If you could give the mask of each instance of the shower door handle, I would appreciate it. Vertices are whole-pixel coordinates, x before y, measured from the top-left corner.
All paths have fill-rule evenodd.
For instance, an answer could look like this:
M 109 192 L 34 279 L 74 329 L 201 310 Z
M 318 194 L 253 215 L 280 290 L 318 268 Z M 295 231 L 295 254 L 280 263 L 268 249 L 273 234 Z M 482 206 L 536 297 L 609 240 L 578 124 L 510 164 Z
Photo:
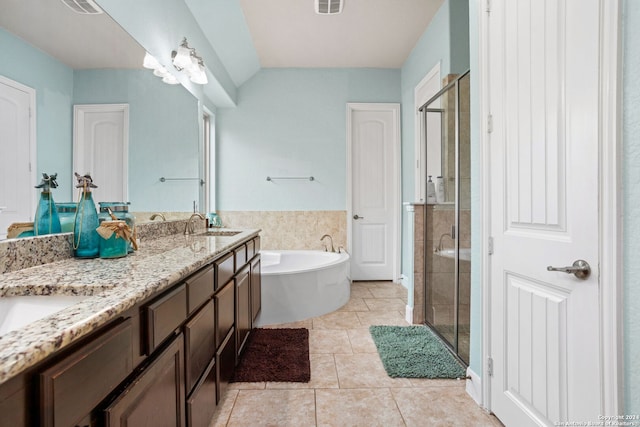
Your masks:
M 556 271 L 563 272 L 569 274 L 574 274 L 577 278 L 585 280 L 590 276 L 591 271 L 590 266 L 586 261 L 582 260 L 576 260 L 572 266 L 564 267 L 556 267 L 548 266 L 546 271 Z
M 354 221 L 355 220 L 364 219 L 364 217 L 362 217 L 356 214 L 356 215 L 353 216 Z

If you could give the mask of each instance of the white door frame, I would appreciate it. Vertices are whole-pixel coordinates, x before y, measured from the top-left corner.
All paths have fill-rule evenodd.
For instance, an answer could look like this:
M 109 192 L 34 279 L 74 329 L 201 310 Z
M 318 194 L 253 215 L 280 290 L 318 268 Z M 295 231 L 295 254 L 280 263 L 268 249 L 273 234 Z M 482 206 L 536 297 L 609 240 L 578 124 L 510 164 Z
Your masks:
M 0 75 L 0 82 L 15 89 L 26 92 L 29 96 L 29 107 L 30 111 L 29 124 L 29 142 L 30 156 L 31 188 L 38 184 L 37 173 L 37 135 L 36 116 L 37 112 L 36 95 L 36 90 L 30 87 Z M 32 215 L 37 205 L 38 196 L 38 192 L 33 192 L 32 197 L 30 198 L 32 207 L 31 214 Z
M 622 150 L 621 127 L 621 79 L 620 0 L 600 0 L 601 15 L 600 32 L 600 120 L 601 124 L 599 170 L 600 248 L 600 307 L 601 341 L 599 350 L 602 356 L 602 371 L 600 377 L 602 382 L 604 414 L 619 414 L 622 407 L 623 366 L 622 303 L 622 229 L 621 154 Z M 490 21 L 490 11 L 483 7 L 480 15 L 479 60 L 482 162 L 481 169 L 481 215 L 483 248 L 482 253 L 482 373 L 484 380 L 489 378 L 488 360 L 491 347 L 491 288 L 489 242 L 491 234 L 489 219 L 491 215 L 490 206 L 490 176 L 489 81 L 490 65 L 487 60 L 489 56 L 488 34 Z M 481 405 L 491 411 L 490 380 L 485 380 L 482 385 Z
M 382 110 L 393 111 L 393 118 L 396 124 L 396 131 L 394 136 L 393 153 L 393 168 L 392 172 L 393 182 L 393 193 L 391 199 L 393 206 L 393 239 L 393 256 L 392 260 L 393 264 L 392 271 L 394 282 L 400 282 L 401 248 L 401 216 L 402 212 L 401 195 L 401 164 L 400 103 L 347 103 L 346 137 L 347 147 L 346 159 L 347 179 L 347 246 L 350 252 L 352 247 L 352 230 L 353 202 L 352 187 L 353 183 L 352 170 L 353 149 L 352 142 L 352 111 L 378 111 Z

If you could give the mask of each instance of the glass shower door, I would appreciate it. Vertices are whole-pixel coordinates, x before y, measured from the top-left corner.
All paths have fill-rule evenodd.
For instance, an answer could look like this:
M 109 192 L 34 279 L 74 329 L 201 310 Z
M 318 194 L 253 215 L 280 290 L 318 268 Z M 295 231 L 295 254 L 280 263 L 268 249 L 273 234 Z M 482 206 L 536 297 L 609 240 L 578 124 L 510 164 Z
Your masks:
M 450 76 L 450 82 L 433 98 L 422 107 L 427 155 L 427 175 L 431 175 L 436 189 L 436 202 L 426 205 L 425 244 L 426 251 L 425 310 L 426 323 L 433 328 L 462 360 L 468 363 L 469 349 L 470 250 L 470 159 L 469 104 L 469 72 L 461 76 Z

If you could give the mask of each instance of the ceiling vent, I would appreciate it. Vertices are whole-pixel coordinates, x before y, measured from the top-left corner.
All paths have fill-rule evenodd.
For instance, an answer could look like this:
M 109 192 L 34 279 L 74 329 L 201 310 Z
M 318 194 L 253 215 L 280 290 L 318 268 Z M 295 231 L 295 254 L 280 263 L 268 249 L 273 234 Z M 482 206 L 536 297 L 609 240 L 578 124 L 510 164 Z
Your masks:
M 315 11 L 317 14 L 326 15 L 338 14 L 342 12 L 344 0 L 315 0 Z
M 93 0 L 61 0 L 63 3 L 75 12 L 81 14 L 100 14 L 104 12 Z

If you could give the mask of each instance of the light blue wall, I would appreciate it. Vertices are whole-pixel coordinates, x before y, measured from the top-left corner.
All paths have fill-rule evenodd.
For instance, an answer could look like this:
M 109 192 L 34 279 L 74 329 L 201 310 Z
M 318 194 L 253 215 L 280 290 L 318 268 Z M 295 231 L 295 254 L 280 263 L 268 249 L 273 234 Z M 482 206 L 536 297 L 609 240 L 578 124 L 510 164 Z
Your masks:
M 199 200 L 199 186 L 196 181 L 182 181 L 160 182 L 159 177 L 199 177 L 199 119 L 198 100 L 181 86 L 165 84 L 149 70 L 84 70 L 75 72 L 74 104 L 129 103 L 130 124 L 129 129 L 129 193 L 133 211 L 190 211 L 194 200 Z
M 640 108 L 640 45 L 640 3 L 636 0 L 623 0 L 623 74 L 623 144 L 624 232 L 624 313 L 624 323 L 625 403 L 624 414 L 640 414 L 640 276 L 640 263 L 637 259 L 637 255 L 640 251 L 640 169 Z
M 0 46 L 2 51 L 11 54 L 12 60 L 6 58 L 0 62 L 0 75 L 35 89 L 36 93 L 36 112 L 37 162 L 36 169 L 39 177 L 41 172 L 52 173 L 57 172 L 59 186 L 54 196 L 57 201 L 72 200 L 72 124 L 73 70 L 22 40 L 5 31 L 0 28 Z
M 400 102 L 400 70 L 347 69 L 263 69 L 238 89 L 238 106 L 234 109 L 218 109 L 216 116 L 218 159 L 217 169 L 218 193 L 217 208 L 222 210 L 346 210 L 346 102 Z M 315 181 L 286 181 L 266 182 L 266 176 L 315 176 Z

